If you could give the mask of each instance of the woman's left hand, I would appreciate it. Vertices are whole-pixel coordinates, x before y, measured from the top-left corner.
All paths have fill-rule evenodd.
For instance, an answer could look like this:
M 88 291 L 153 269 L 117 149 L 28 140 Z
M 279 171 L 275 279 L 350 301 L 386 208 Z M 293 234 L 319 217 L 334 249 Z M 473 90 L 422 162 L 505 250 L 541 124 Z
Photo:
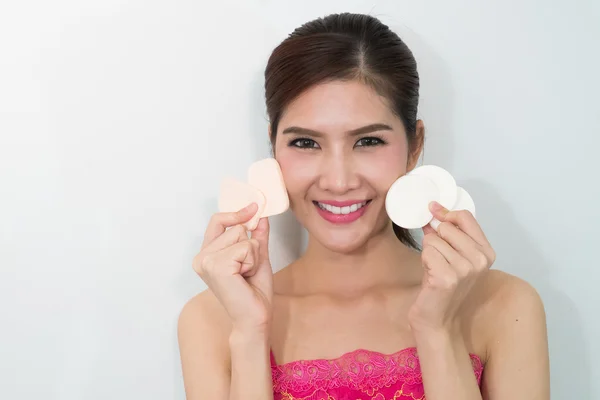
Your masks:
M 413 331 L 441 332 L 451 332 L 458 327 L 458 317 L 461 307 L 471 290 L 494 263 L 496 255 L 478 223 L 469 211 L 449 211 L 434 201 L 430 207 L 434 217 L 441 222 L 436 232 L 429 224 L 423 230 L 425 234 L 423 241 L 422 260 L 424 271 L 421 290 L 409 312 L 409 321 Z

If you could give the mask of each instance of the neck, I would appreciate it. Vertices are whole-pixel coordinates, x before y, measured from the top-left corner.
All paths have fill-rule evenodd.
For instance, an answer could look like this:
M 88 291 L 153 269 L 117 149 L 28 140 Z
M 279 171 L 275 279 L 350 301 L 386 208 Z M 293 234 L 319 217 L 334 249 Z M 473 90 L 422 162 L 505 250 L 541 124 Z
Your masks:
M 411 285 L 421 281 L 420 255 L 405 245 L 397 239 L 390 224 L 367 241 L 364 245 L 350 253 L 342 253 L 331 251 L 312 238 L 309 238 L 307 249 L 304 255 L 296 262 L 290 266 L 292 275 L 291 280 L 296 292 L 327 294 L 344 297 L 353 297 L 378 286 Z

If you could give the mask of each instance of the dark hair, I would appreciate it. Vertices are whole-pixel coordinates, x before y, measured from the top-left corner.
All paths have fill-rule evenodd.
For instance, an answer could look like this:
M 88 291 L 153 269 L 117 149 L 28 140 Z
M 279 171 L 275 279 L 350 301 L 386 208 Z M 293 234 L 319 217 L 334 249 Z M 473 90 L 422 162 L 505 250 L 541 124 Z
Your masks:
M 349 81 L 358 80 L 370 86 L 379 94 L 388 100 L 393 111 L 401 120 L 405 129 L 410 149 L 417 145 L 416 121 L 419 93 L 419 80 L 416 61 L 411 51 L 401 39 L 384 24 L 374 17 L 361 14 L 341 13 L 319 18 L 304 24 L 295 30 L 281 43 L 272 52 L 265 70 L 265 88 L 266 106 L 271 128 L 271 142 L 274 148 L 279 122 L 285 107 L 304 91 L 317 84 L 335 80 Z M 394 231 L 399 240 L 408 246 L 418 249 L 418 245 L 408 231 L 393 224 Z

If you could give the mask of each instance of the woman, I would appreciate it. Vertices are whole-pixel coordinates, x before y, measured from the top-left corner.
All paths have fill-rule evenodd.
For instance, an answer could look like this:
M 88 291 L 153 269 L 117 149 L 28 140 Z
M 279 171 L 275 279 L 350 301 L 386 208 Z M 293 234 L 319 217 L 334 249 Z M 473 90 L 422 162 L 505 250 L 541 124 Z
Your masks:
M 474 217 L 469 212 L 450 212 L 434 202 L 430 209 L 442 223 L 436 231 L 426 226 L 421 250 L 408 232 L 392 224 L 383 207 L 387 190 L 395 180 L 415 167 L 423 146 L 424 125 L 417 117 L 419 82 L 415 59 L 404 43 L 377 19 L 364 15 L 340 13 L 302 25 L 274 50 L 265 71 L 266 97 L 274 155 L 282 169 L 293 212 L 310 235 L 305 254 L 273 276 L 268 253 L 269 223 L 263 218 L 249 239 L 241 224 L 250 219 L 258 209 L 254 204 L 236 213 L 214 214 L 207 228 L 201 250 L 194 260 L 194 267 L 209 288 L 188 302 L 180 315 L 178 330 L 184 380 L 188 400 L 245 399 L 426 399 L 430 400 L 475 399 L 549 399 L 549 367 L 544 308 L 537 293 L 528 283 L 500 271 L 489 271 L 496 255 Z

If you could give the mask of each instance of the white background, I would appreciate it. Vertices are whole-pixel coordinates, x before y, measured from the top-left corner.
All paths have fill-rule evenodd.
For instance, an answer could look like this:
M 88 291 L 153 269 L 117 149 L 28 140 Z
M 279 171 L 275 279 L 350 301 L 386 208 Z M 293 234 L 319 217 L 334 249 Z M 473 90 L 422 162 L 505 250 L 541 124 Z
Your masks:
M 422 81 L 421 115 L 429 132 L 424 161 L 446 167 L 476 200 L 479 219 L 499 255 L 495 267 L 523 277 L 539 290 L 547 309 L 552 367 L 552 394 L 555 399 L 600 399 L 600 303 L 598 249 L 600 146 L 600 51 L 600 6 L 594 1 L 351 1 L 146 1 L 104 0 L 6 1 L 0 7 L 0 399 L 184 399 L 176 336 L 176 320 L 183 303 L 206 287 L 191 269 L 191 260 L 198 251 L 208 218 L 215 211 L 219 180 L 228 173 L 242 178 L 249 163 L 269 155 L 262 75 L 270 51 L 298 25 L 331 12 L 349 11 L 373 14 L 398 32 L 416 54 Z M 299 235 L 290 214 L 274 218 L 274 261 L 278 270 L 295 254 Z

